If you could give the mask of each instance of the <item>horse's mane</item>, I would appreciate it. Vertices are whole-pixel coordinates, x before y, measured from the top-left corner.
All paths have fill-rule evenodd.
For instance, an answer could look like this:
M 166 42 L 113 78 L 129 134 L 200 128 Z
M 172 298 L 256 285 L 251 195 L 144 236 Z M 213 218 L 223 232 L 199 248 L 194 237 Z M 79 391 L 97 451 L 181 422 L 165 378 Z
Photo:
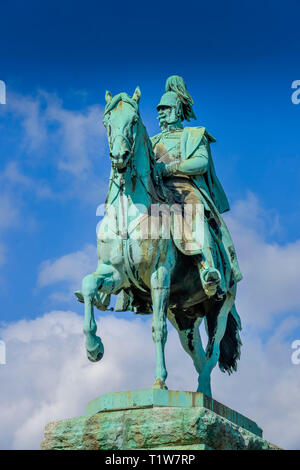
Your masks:
M 123 92 L 114 96 L 110 102 L 106 104 L 104 111 L 104 115 L 113 110 L 117 105 L 120 101 L 122 101 L 126 102 L 132 106 L 134 107 L 138 114 L 139 114 L 139 110 L 138 103 L 133 99 L 127 94 L 127 93 Z

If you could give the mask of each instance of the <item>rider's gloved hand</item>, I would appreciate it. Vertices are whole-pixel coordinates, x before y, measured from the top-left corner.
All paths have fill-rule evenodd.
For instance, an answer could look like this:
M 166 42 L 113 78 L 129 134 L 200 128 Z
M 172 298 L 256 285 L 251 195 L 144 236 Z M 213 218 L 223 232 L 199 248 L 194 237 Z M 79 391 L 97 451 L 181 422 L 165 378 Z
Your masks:
M 176 173 L 177 173 L 179 166 L 181 162 L 180 160 L 176 160 L 174 161 L 166 164 L 162 162 L 157 162 L 154 168 L 154 175 L 157 181 L 166 177 L 171 176 Z
M 178 172 L 179 166 L 181 162 L 180 160 L 176 160 L 174 161 L 169 163 L 165 165 L 165 175 L 163 176 L 170 176 Z
M 162 162 L 157 162 L 154 167 L 154 177 L 157 183 L 159 183 L 165 175 L 166 173 L 166 165 Z

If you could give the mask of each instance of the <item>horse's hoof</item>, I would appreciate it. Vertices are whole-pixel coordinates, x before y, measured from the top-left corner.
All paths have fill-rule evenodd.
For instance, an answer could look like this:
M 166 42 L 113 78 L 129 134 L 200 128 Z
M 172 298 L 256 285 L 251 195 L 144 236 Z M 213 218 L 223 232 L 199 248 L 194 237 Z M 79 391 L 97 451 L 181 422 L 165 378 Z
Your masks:
M 104 355 L 104 347 L 100 339 L 99 345 L 98 343 L 97 347 L 92 350 L 86 349 L 88 359 L 92 362 L 97 362 L 101 360 Z
M 168 390 L 168 388 L 165 383 L 165 382 L 160 379 L 157 379 L 153 385 L 152 388 L 155 389 Z
M 91 353 L 87 352 L 87 356 L 90 361 L 93 362 L 99 362 L 102 358 L 104 354 L 100 352 L 98 352 L 95 356 L 95 352 L 94 354 L 89 354 Z

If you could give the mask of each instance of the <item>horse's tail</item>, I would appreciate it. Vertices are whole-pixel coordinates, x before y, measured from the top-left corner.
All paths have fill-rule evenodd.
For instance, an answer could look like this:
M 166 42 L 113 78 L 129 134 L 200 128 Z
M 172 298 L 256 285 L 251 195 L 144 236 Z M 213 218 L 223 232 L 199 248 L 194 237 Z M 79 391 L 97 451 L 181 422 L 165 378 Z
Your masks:
M 227 372 L 230 374 L 237 369 L 237 362 L 240 357 L 240 352 L 242 343 L 240 337 L 241 321 L 234 304 L 227 318 L 227 323 L 225 333 L 220 343 L 220 354 L 218 362 L 222 372 Z M 217 311 L 214 315 L 207 315 L 205 318 L 207 334 L 208 334 L 208 343 L 207 354 L 210 356 L 214 339 L 214 335 L 217 322 Z

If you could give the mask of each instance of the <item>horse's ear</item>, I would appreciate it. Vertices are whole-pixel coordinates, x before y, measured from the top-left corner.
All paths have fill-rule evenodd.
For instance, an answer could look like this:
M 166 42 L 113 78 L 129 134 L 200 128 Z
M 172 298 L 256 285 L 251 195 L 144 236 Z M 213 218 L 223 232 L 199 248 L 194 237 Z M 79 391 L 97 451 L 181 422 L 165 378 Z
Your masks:
M 105 96 L 106 103 L 110 103 L 112 100 L 112 95 L 110 91 L 106 91 Z
M 141 97 L 141 91 L 139 87 L 140 86 L 137 86 L 134 93 L 132 97 L 132 99 L 138 103 Z

